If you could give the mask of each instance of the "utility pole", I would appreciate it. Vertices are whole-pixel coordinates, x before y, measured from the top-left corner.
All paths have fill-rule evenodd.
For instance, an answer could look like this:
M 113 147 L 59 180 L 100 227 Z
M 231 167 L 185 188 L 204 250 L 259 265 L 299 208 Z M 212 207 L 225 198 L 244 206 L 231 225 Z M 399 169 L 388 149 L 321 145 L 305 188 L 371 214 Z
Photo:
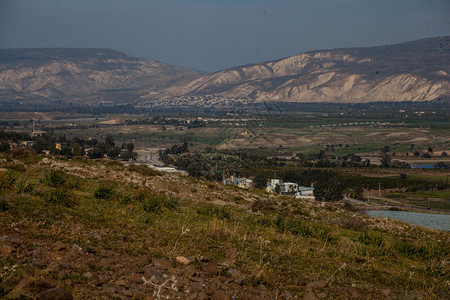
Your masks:
M 379 193 L 378 193 L 380 197 L 381 195 L 381 185 L 379 182 L 378 186 L 379 184 Z

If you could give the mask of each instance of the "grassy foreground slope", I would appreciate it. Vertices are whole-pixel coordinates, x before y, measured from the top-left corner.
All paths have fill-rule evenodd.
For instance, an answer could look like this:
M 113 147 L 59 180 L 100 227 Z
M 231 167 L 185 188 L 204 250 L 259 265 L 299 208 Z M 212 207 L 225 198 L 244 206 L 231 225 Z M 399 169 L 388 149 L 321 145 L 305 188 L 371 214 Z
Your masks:
M 429 230 L 383 219 L 373 219 L 352 210 L 349 205 L 311 202 L 203 182 L 188 177 L 157 173 L 143 166 L 124 167 L 113 162 L 48 158 L 32 156 L 22 157 L 2 156 L 0 163 L 0 298 L 33 298 L 56 286 L 77 299 L 118 298 L 151 299 L 169 298 L 194 299 L 288 299 L 296 296 L 307 299 L 324 298 L 362 298 L 449 299 L 449 233 Z

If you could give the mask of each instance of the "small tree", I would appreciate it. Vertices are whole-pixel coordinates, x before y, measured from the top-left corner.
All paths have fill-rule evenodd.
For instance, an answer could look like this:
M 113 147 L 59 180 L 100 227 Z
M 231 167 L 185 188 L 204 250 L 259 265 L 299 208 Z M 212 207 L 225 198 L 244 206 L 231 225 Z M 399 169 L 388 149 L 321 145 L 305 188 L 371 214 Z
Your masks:
M 261 189 L 265 188 L 266 186 L 267 180 L 265 176 L 261 174 L 257 174 L 259 175 L 256 175 L 253 181 L 255 187 Z
M 314 193 L 316 200 L 323 201 L 332 202 L 341 200 L 343 197 L 343 193 L 344 189 L 342 184 L 337 176 L 326 176 L 318 180 L 314 185 Z
M 384 153 L 383 155 L 382 153 L 381 160 L 381 164 L 383 167 L 387 167 L 389 166 L 391 161 L 391 157 L 388 154 Z

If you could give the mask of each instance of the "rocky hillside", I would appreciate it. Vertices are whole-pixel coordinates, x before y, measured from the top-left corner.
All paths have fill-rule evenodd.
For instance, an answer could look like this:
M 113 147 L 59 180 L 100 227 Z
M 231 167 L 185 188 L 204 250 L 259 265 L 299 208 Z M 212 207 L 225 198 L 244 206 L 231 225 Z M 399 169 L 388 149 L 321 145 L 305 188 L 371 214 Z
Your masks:
M 114 161 L 93 161 L 80 158 L 71 160 L 36 156 L 24 150 L 0 155 L 0 298 L 13 299 L 302 299 L 449 299 L 449 232 L 429 230 L 386 219 L 374 219 L 360 213 L 349 203 L 323 203 L 278 196 L 259 191 L 251 191 L 173 174 L 159 174 L 145 166 L 125 167 Z
M 313 51 L 278 60 L 248 65 L 221 71 L 203 76 L 183 85 L 176 85 L 164 91 L 167 96 L 216 94 L 228 98 L 248 98 L 258 101 L 309 102 L 363 102 L 386 101 L 420 101 L 442 99 L 450 99 L 450 37 L 442 37 L 419 40 L 405 43 L 377 47 L 340 49 Z
M 42 99 L 46 100 L 119 101 L 126 102 L 135 99 L 141 94 L 143 89 L 158 89 L 187 78 L 193 79 L 199 75 L 197 71 L 186 68 L 176 67 L 160 62 L 149 59 L 140 59 L 109 49 L 87 49 L 54 48 L 50 49 L 6 49 L 0 50 L 0 100 L 37 100 Z

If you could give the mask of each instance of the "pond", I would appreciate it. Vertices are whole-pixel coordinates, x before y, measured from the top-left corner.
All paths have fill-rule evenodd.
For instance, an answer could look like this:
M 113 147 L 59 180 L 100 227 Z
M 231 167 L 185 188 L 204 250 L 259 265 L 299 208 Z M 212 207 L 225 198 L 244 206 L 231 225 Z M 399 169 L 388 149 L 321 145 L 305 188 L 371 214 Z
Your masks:
M 450 231 L 450 215 L 437 214 L 423 213 L 403 211 L 367 211 L 368 214 L 373 217 L 378 217 L 389 218 L 395 220 L 399 220 L 410 224 L 411 225 L 417 225 L 433 229 L 437 229 L 446 231 Z
M 434 169 L 434 165 L 432 164 L 413 164 L 409 166 L 412 168 L 423 169 Z

